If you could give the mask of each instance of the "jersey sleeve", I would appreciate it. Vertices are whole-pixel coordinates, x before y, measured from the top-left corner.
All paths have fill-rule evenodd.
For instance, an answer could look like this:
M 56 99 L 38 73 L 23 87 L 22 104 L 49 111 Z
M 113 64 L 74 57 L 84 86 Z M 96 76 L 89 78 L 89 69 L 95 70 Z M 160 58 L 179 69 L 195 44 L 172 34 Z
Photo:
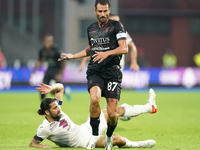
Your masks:
M 127 38 L 126 31 L 124 27 L 121 22 L 116 21 L 115 30 L 116 32 L 116 36 L 117 40 L 124 39 L 126 39 Z
M 40 125 L 37 130 L 36 135 L 34 137 L 35 141 L 36 140 L 42 141 L 48 137 L 48 133 L 45 128 L 41 125 Z
M 89 45 L 91 45 L 91 42 L 89 36 L 89 26 L 87 29 L 88 42 Z

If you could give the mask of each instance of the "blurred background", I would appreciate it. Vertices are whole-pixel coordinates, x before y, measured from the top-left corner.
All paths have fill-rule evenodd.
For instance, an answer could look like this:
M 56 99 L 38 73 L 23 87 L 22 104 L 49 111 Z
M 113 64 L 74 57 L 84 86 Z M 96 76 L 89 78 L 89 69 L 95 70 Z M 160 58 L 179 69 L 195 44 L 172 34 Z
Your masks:
M 189 88 L 198 87 L 200 84 L 200 54 L 200 27 L 200 0 L 192 0 L 188 1 L 184 0 L 150 0 L 146 1 L 136 0 L 111 0 L 111 13 L 119 15 L 122 23 L 132 38 L 137 48 L 137 61 L 141 69 L 139 72 L 129 71 L 130 59 L 129 55 L 126 55 L 126 66 L 124 70 L 124 78 L 122 84 L 124 88 L 146 88 L 150 86 L 179 86 Z M 88 25 L 96 21 L 96 16 L 94 12 L 94 0 L 0 0 L 0 90 L 7 90 L 17 85 L 30 85 L 34 86 L 39 82 L 41 82 L 46 68 L 48 64 L 44 63 L 38 71 L 35 78 L 30 80 L 30 74 L 33 69 L 38 58 L 38 50 L 42 47 L 45 34 L 52 33 L 54 37 L 54 41 L 61 51 L 67 53 L 76 53 L 88 46 L 87 32 L 86 31 Z M 69 85 L 86 85 L 86 65 L 83 71 L 79 74 L 78 69 L 81 59 L 66 61 L 66 64 L 63 77 L 62 82 Z

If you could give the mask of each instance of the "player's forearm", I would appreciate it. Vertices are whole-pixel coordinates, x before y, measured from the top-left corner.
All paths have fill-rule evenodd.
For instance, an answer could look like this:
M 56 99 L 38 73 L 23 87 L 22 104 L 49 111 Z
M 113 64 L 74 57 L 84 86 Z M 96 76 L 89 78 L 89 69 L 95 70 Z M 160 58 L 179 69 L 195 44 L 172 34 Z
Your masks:
M 40 144 L 41 142 L 41 141 L 33 139 L 32 138 L 31 144 L 30 142 L 29 147 L 33 147 L 42 148 L 51 148 L 51 146 L 47 146 L 47 145 Z
M 53 94 L 58 93 L 64 90 L 64 88 L 63 84 L 59 83 L 57 83 L 50 86 L 50 92 Z
M 125 45 L 121 45 L 123 46 L 120 46 L 113 50 L 107 51 L 109 56 L 112 55 L 116 55 L 127 54 L 128 52 L 128 47 Z
M 132 41 L 131 44 L 130 42 L 128 46 L 129 48 L 131 60 L 131 63 L 136 63 L 137 61 L 137 49 L 134 43 Z
M 56 98 L 61 101 L 62 101 L 63 98 L 64 88 L 63 84 L 59 83 L 57 83 L 52 85 L 51 86 L 51 91 L 50 92 L 55 95 L 55 99 Z
M 90 47 L 88 47 L 82 51 L 78 53 L 74 54 L 74 59 L 86 57 L 90 55 L 90 49 L 91 51 Z
M 29 147 L 31 147 L 44 148 L 51 148 L 51 146 L 40 144 L 31 143 L 30 142 Z

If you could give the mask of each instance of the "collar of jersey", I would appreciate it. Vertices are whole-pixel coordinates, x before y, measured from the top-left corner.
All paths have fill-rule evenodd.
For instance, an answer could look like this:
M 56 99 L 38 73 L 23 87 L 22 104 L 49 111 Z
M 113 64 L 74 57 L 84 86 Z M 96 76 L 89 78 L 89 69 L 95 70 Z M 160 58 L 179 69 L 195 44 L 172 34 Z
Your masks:
M 110 20 L 109 18 L 107 22 L 104 26 L 100 27 L 98 21 L 97 24 L 100 29 L 101 28 L 105 27 L 110 21 Z

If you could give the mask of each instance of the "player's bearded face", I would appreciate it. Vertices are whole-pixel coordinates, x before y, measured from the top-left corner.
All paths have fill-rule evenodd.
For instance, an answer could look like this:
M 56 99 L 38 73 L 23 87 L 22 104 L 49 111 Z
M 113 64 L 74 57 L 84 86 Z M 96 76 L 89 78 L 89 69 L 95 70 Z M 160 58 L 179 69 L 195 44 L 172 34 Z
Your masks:
M 97 8 L 95 10 L 97 17 L 97 19 L 99 23 L 104 24 L 106 23 L 109 17 L 110 12 L 110 8 L 109 7 L 107 3 L 107 5 L 103 5 L 97 4 Z
M 50 117 L 55 120 L 59 120 L 61 117 L 60 110 L 56 113 L 58 114 L 52 113 L 50 110 Z
M 55 102 L 53 102 L 49 105 L 51 106 L 49 111 L 49 115 L 54 121 L 55 119 L 55 121 L 60 119 L 61 118 L 60 109 L 57 102 L 53 101 Z

